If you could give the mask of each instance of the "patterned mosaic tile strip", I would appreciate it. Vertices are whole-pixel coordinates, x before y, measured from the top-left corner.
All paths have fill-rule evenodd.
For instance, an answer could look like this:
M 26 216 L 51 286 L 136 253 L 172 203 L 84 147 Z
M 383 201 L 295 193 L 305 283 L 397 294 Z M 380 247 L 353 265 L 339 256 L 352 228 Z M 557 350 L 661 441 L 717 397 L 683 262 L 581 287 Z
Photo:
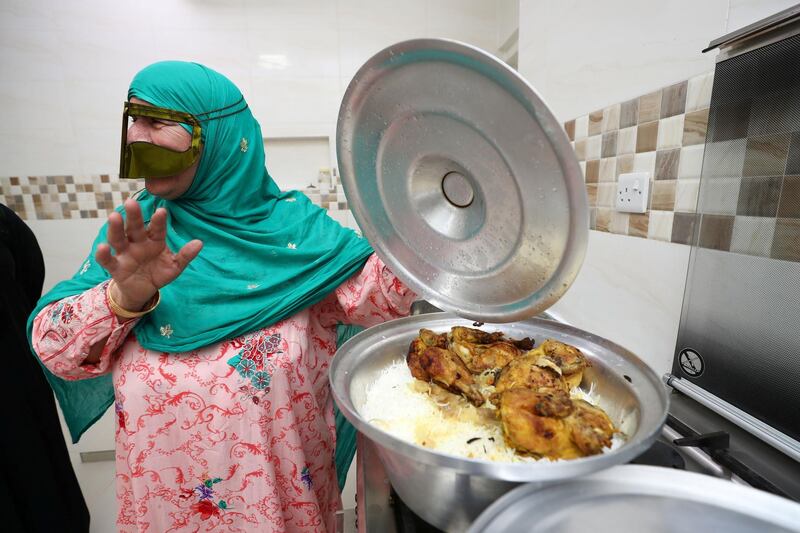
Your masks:
M 144 180 L 120 180 L 114 175 L 91 175 L 89 176 L 42 176 L 0 177 L 0 202 L 6 205 L 14 211 L 24 220 L 43 220 L 105 218 L 111 211 L 134 193 L 144 188 Z M 341 212 L 341 215 L 334 218 L 345 220 L 349 207 L 338 177 L 327 176 L 320 179 L 316 186 L 309 187 L 303 190 L 312 202 L 332 212 Z
M 584 173 L 590 209 L 591 229 L 682 244 L 697 244 L 709 248 L 800 262 L 800 130 L 791 120 L 800 116 L 800 103 L 791 101 L 780 102 L 781 95 L 771 95 L 769 101 L 731 101 L 712 110 L 710 104 L 714 74 L 710 72 L 627 101 L 594 111 L 563 124 Z M 646 170 L 652 176 L 648 212 L 642 214 L 618 213 L 613 208 L 619 174 Z

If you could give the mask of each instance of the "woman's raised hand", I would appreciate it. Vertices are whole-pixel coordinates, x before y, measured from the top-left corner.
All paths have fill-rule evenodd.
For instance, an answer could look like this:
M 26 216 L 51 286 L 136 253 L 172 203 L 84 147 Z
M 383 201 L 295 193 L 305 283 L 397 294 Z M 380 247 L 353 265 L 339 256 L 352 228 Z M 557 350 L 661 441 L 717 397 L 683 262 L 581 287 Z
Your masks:
M 124 202 L 127 224 L 118 212 L 109 214 L 107 235 L 108 243 L 97 246 L 96 258 L 97 262 L 110 273 L 114 282 L 111 288 L 111 297 L 123 308 L 132 311 L 139 311 L 150 301 L 159 289 L 174 280 L 199 253 L 203 245 L 200 240 L 193 240 L 184 245 L 177 253 L 173 253 L 165 243 L 167 212 L 162 208 L 157 209 L 151 219 L 149 225 L 145 228 L 139 203 L 131 198 Z M 115 253 L 110 252 L 112 247 Z

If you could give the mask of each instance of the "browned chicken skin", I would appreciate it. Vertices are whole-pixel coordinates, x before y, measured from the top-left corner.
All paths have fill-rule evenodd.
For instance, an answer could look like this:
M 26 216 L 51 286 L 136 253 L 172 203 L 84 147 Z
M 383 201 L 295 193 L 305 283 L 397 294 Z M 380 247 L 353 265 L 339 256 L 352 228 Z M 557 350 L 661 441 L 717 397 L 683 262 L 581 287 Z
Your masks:
M 475 374 L 481 373 L 487 370 L 498 369 L 502 368 L 515 358 L 522 354 L 520 350 L 512 344 L 508 342 L 501 341 L 486 345 L 454 342 L 450 343 L 450 349 L 463 360 L 468 369 Z
M 471 374 L 459 357 L 447 349 L 424 346 L 424 342 L 417 338 L 412 343 L 407 358 L 407 362 L 413 376 L 418 379 L 425 381 L 431 381 L 448 390 L 457 394 L 461 394 L 475 406 L 479 406 L 486 402 L 476 385 Z
M 530 389 L 536 392 L 542 390 L 559 390 L 565 392 L 569 390 L 565 381 L 556 371 L 548 367 L 542 367 L 539 363 L 540 355 L 529 353 L 513 360 L 502 369 L 495 383 L 496 393 L 500 394 L 507 390 L 520 387 Z
M 579 386 L 582 379 L 583 370 L 591 364 L 578 348 L 552 339 L 546 339 L 535 351 L 541 353 L 556 364 L 560 369 L 570 388 Z
M 578 449 L 585 455 L 595 455 L 601 453 L 604 448 L 610 446 L 612 437 L 615 431 L 614 425 L 603 410 L 583 400 L 573 400 L 574 410 L 565 421 L 570 430 L 572 440 Z
M 500 416 L 506 441 L 512 447 L 522 452 L 554 457 L 559 456 L 562 451 L 572 448 L 569 428 L 563 419 L 571 413 L 573 406 L 568 394 L 563 391 L 536 392 L 526 388 L 514 388 L 500 394 Z

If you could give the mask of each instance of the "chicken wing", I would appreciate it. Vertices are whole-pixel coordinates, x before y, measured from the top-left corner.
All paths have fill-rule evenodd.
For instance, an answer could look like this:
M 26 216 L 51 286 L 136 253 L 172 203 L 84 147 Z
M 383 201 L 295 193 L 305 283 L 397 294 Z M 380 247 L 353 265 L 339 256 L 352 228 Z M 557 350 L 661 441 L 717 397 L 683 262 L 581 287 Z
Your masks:
M 417 338 L 412 343 L 407 358 L 407 363 L 414 377 L 424 381 L 431 381 L 452 392 L 462 395 L 475 406 L 479 406 L 485 403 L 485 399 L 478 389 L 471 374 L 460 358 L 447 349 L 425 346 L 421 339 Z
M 595 455 L 601 453 L 604 447 L 610 447 L 612 437 L 615 431 L 615 427 L 607 415 L 602 409 L 582 400 L 573 400 L 574 409 L 565 421 L 570 431 L 572 440 L 577 448 L 585 455 Z
M 504 436 L 508 445 L 518 451 L 552 457 L 557 457 L 572 448 L 569 429 L 564 420 L 573 411 L 573 405 L 566 391 L 536 392 L 526 388 L 514 388 L 503 392 L 500 396 L 499 407 Z

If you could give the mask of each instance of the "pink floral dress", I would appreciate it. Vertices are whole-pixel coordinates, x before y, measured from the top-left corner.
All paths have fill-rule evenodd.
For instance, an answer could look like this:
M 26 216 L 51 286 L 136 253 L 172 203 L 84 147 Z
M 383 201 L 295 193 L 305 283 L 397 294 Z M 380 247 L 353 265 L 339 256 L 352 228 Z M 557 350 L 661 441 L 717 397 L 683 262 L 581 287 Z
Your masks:
M 116 465 L 119 531 L 163 533 L 177 531 L 205 532 L 334 531 L 335 513 L 341 506 L 334 464 L 335 426 L 327 370 L 335 350 L 337 322 L 368 326 L 406 315 L 414 296 L 374 254 L 362 269 L 321 302 L 266 329 L 191 352 L 167 354 L 143 349 L 131 332 L 136 320 L 120 323 L 107 304 L 104 283 L 81 294 L 58 301 L 43 309 L 34 320 L 33 345 L 48 369 L 65 379 L 83 379 L 112 371 L 116 398 Z M 97 365 L 81 365 L 93 344 L 109 337 Z M 166 337 L 173 332 L 168 324 L 161 331 Z

